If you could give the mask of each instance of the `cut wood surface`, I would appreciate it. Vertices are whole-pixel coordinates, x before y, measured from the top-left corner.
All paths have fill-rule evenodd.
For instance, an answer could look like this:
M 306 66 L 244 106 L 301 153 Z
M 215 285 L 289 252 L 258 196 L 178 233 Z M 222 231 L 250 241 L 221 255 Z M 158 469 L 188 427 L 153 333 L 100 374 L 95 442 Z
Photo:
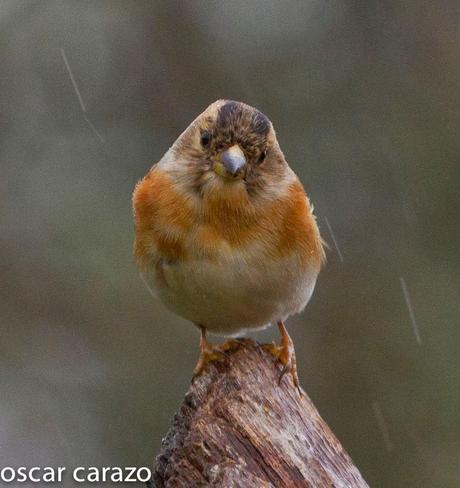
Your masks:
M 275 487 L 368 487 L 359 471 L 305 393 L 300 394 L 289 375 L 285 375 L 278 386 L 281 368 L 267 346 L 262 346 L 249 339 L 231 341 L 231 346 L 224 357 L 208 365 L 202 375 L 195 379 L 173 421 L 172 427 L 162 443 L 161 450 L 154 463 L 153 479 L 149 486 L 157 487 Z

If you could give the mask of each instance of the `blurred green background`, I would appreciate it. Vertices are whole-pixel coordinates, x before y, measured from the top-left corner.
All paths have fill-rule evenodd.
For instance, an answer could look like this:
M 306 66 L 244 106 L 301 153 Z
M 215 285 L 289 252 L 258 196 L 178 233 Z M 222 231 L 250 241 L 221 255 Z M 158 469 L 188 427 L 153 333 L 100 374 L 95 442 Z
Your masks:
M 130 196 L 135 183 L 162 155 L 194 117 L 217 98 L 233 98 L 256 106 L 272 119 L 287 160 L 301 178 L 315 206 L 321 231 L 332 248 L 312 300 L 304 313 L 288 322 L 296 346 L 302 384 L 372 487 L 460 487 L 459 236 L 460 73 L 459 4 L 455 1 L 239 1 L 227 2 L 5 1 L 0 2 L 1 112 L 0 244 L 1 248 L 0 465 L 149 465 L 188 386 L 198 353 L 198 331 L 153 300 L 139 278 L 132 256 L 133 227 Z M 417 342 L 400 278 L 405 282 L 422 343 Z M 276 329 L 255 336 L 264 342 L 278 338 Z M 63 52 L 81 94 L 82 108 L 65 63 Z M 332 228 L 344 262 L 339 257 L 327 224 Z

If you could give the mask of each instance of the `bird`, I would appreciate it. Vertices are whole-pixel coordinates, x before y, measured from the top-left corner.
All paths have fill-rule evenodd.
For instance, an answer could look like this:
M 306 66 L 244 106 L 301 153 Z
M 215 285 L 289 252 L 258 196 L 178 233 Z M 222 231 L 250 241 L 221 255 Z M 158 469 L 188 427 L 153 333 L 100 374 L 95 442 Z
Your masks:
M 193 376 L 199 376 L 208 364 L 225 351 L 225 345 L 213 346 L 208 339 L 208 332 L 229 337 L 236 337 L 277 324 L 281 338 L 280 344 L 270 350 L 281 364 L 280 382 L 285 373 L 289 373 L 296 387 L 300 389 L 293 342 L 285 326 L 287 318 L 302 311 L 311 298 L 320 271 L 325 261 L 324 246 L 309 199 L 300 180 L 287 163 L 280 146 L 272 123 L 264 113 L 245 103 L 223 98 L 211 104 L 187 127 L 163 156 L 136 185 L 133 194 L 133 208 L 135 228 L 134 256 L 142 277 L 153 295 L 159 298 L 168 309 L 193 323 L 200 331 L 200 354 Z

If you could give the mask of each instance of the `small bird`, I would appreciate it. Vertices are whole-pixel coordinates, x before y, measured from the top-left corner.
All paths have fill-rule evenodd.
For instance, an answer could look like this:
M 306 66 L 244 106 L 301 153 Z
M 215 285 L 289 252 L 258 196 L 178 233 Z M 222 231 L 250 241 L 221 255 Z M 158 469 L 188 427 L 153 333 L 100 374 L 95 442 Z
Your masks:
M 151 291 L 171 310 L 195 324 L 201 330 L 200 355 L 194 374 L 199 375 L 208 363 L 225 350 L 224 346 L 213 347 L 207 340 L 207 331 L 228 336 L 236 336 L 277 323 L 281 336 L 280 346 L 271 349 L 282 365 L 281 379 L 286 372 L 290 374 L 295 385 L 299 387 L 293 343 L 283 323 L 291 315 L 302 311 L 311 297 L 320 270 L 325 258 L 323 243 L 308 199 L 301 183 L 286 161 L 278 143 L 272 123 L 262 112 L 244 103 L 228 100 L 218 100 L 212 104 L 188 126 L 162 158 L 135 187 L 133 198 L 135 225 L 134 255 L 144 280 Z

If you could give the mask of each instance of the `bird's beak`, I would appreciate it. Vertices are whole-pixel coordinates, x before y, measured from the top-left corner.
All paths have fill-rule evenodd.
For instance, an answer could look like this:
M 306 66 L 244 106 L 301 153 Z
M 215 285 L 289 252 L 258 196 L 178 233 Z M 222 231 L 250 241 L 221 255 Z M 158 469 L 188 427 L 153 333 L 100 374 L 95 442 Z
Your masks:
M 235 144 L 226 150 L 221 154 L 219 159 L 214 163 L 213 168 L 214 171 L 221 176 L 232 179 L 241 178 L 243 175 L 243 170 L 246 164 L 246 159 L 242 150 L 239 145 Z

